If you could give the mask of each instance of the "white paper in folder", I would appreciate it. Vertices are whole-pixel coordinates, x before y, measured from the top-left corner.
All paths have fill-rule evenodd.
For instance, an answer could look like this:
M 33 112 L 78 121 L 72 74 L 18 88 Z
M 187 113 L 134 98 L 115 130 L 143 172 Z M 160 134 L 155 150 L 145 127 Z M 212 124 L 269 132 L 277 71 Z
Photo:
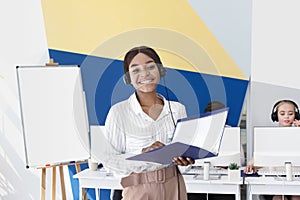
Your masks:
M 146 161 L 164 164 L 172 164 L 172 158 L 181 156 L 185 157 L 189 157 L 195 160 L 200 159 L 217 156 L 219 151 L 220 146 L 229 109 L 225 108 L 210 113 L 206 113 L 198 117 L 189 118 L 185 118 L 178 121 L 174 132 L 174 136 L 171 144 L 128 158 L 130 160 L 135 160 Z

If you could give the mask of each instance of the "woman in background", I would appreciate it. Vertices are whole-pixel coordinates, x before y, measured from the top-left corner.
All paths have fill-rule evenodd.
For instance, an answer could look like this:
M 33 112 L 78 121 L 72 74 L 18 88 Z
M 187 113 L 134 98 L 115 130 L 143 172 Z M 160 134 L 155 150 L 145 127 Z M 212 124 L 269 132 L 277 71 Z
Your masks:
M 292 126 L 299 127 L 300 125 L 300 115 L 298 106 L 294 101 L 288 100 L 280 100 L 274 104 L 271 114 L 271 120 L 274 122 L 278 122 L 279 127 L 288 127 Z M 258 171 L 258 167 L 255 167 L 254 164 L 253 157 L 245 168 L 244 171 L 246 173 L 252 172 L 255 173 Z M 282 196 L 280 195 L 263 195 L 265 199 L 270 200 L 268 199 L 277 200 L 282 200 Z M 287 200 L 300 200 L 300 196 L 292 195 L 285 195 L 284 199 Z

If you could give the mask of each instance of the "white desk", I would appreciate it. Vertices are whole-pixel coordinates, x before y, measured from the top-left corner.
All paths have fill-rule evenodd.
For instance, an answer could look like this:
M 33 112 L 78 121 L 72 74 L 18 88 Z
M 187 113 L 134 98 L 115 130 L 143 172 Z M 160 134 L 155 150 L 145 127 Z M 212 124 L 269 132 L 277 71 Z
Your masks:
M 185 181 L 186 187 L 188 193 L 209 193 L 230 194 L 235 194 L 235 198 L 236 200 L 240 200 L 241 198 L 240 185 L 242 185 L 242 179 L 239 181 L 233 182 L 228 180 L 227 176 L 222 176 L 221 179 L 217 180 L 211 180 L 205 181 L 200 179 L 196 179 L 192 178 L 195 176 L 191 175 L 183 175 Z
M 123 189 L 120 183 L 121 178 L 115 177 L 110 174 L 108 174 L 105 172 L 100 170 L 94 171 L 93 171 L 89 169 L 86 169 L 78 173 L 73 176 L 74 178 L 78 178 L 79 182 L 79 196 L 82 200 L 82 188 L 95 188 L 95 192 L 96 200 L 99 200 L 100 196 L 99 193 L 99 189 Z
M 206 181 L 193 179 L 193 175 L 184 175 L 187 192 L 192 193 L 212 193 L 231 194 L 235 194 L 236 200 L 240 200 L 240 186 L 243 180 L 235 182 L 231 182 L 227 180 L 227 176 L 223 176 L 220 180 L 210 180 Z M 95 188 L 96 194 L 96 199 L 99 200 L 99 189 L 123 189 L 119 182 L 121 178 L 115 177 L 111 175 L 107 175 L 107 173 L 100 170 L 96 171 L 92 171 L 88 169 L 84 170 L 74 176 L 74 178 L 78 178 L 79 182 L 79 194 L 82 198 L 82 188 Z
M 279 178 L 271 177 L 247 177 L 245 180 L 245 184 L 247 184 L 247 189 L 249 197 L 249 200 L 252 200 L 254 194 L 255 195 L 264 195 L 262 194 L 271 195 L 277 194 L 280 195 L 300 195 L 300 183 L 299 179 L 296 181 L 286 181 L 285 182 L 284 177 L 277 177 Z

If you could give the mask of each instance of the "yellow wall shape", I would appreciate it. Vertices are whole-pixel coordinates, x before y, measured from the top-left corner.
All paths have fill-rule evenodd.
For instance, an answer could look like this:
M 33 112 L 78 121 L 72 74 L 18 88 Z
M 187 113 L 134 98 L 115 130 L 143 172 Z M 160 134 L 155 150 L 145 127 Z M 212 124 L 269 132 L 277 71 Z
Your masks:
M 158 50 L 165 65 L 173 68 L 204 73 L 242 79 L 247 79 L 234 61 L 206 26 L 187 1 L 183 0 L 172 1 L 148 0 L 143 1 L 137 0 L 130 0 L 122 1 L 112 0 L 108 1 L 90 0 L 86 1 L 72 0 L 53 0 L 49 1 L 43 1 L 43 8 L 48 42 L 49 48 L 54 49 L 121 60 L 125 52 L 131 48 L 138 45 L 148 45 Z

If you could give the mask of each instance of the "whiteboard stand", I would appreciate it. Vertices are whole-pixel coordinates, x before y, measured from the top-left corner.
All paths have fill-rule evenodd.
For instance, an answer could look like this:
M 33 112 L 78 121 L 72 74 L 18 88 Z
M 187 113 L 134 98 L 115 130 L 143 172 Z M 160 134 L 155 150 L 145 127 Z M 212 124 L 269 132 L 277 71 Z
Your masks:
M 58 166 L 59 170 L 60 179 L 61 195 L 62 195 L 61 198 L 62 200 L 66 200 L 66 191 L 64 177 L 63 167 L 75 164 L 76 169 L 76 173 L 78 173 L 81 171 L 80 164 L 83 164 L 88 162 L 86 161 L 78 161 L 80 162 L 71 163 L 67 163 L 57 164 L 49 166 L 41 166 L 36 168 L 42 170 L 41 175 L 41 198 L 39 199 L 44 200 L 46 199 L 46 177 L 47 169 L 50 168 L 51 168 L 52 174 L 51 182 L 52 190 L 52 200 L 55 200 L 56 198 L 56 176 L 57 172 L 56 169 Z M 84 200 L 87 200 L 86 193 L 85 189 L 82 189 L 82 193 L 84 196 Z
M 76 169 L 80 171 L 79 162 L 90 157 L 89 125 L 86 108 L 85 95 L 83 88 L 81 73 L 79 66 L 59 66 L 51 60 L 47 66 L 16 66 L 19 96 L 25 152 L 26 167 L 35 166 L 41 166 L 42 171 L 41 178 L 41 199 L 44 200 L 46 195 L 46 174 L 47 168 L 51 168 L 52 172 L 52 199 L 55 200 L 56 192 L 56 173 L 57 167 L 59 168 L 62 199 L 66 200 L 63 166 L 72 164 L 76 164 Z M 76 147 L 70 151 L 64 151 L 66 146 Z M 49 166 L 44 164 L 50 162 Z

